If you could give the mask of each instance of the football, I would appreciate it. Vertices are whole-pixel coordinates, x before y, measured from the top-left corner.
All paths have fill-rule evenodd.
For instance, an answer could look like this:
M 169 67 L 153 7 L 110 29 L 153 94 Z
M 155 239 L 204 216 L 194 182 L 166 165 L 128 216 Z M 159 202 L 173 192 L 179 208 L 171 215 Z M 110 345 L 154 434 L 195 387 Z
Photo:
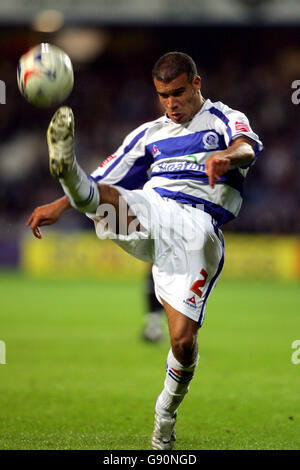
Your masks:
M 64 51 L 57 47 L 48 43 L 42 43 L 28 50 L 19 60 L 17 71 L 17 81 L 19 89 L 21 93 L 29 103 L 39 107 L 49 107 L 62 102 L 67 98 L 73 89 L 74 77 L 72 63 L 69 57 Z

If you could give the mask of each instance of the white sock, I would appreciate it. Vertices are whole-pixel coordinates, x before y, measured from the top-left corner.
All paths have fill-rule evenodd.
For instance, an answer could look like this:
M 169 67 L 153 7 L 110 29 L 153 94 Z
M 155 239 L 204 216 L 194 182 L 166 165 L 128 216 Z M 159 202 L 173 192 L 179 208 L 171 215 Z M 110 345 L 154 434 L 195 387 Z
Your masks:
M 172 418 L 189 389 L 189 384 L 193 377 L 199 358 L 199 354 L 194 363 L 189 366 L 184 366 L 177 361 L 172 352 L 172 349 L 170 349 L 167 360 L 166 371 L 166 377 L 163 390 L 156 401 L 156 410 L 163 418 Z
M 74 208 L 82 212 L 86 212 L 95 213 L 100 203 L 100 198 L 97 184 L 91 179 L 90 179 L 77 163 L 76 158 L 74 158 L 73 164 L 71 169 L 65 177 L 59 180 L 67 197 Z

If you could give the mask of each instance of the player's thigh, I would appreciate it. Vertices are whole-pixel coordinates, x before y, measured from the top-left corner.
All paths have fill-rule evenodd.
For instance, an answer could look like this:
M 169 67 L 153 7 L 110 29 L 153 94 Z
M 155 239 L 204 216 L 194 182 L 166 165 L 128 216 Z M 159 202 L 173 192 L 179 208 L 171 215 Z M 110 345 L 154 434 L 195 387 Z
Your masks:
M 116 235 L 120 233 L 124 235 L 128 235 L 130 224 L 136 220 L 135 216 L 130 214 L 130 209 L 128 204 L 126 203 L 119 190 L 114 186 L 103 184 L 98 183 L 98 187 L 100 196 L 100 205 L 110 205 L 114 208 L 114 212 L 113 212 L 116 216 L 116 220 L 113 220 L 113 225 L 115 228 Z M 135 230 L 138 231 L 140 230 L 140 224 L 135 224 Z
M 148 262 L 153 262 L 154 242 L 151 233 L 151 213 L 157 213 L 156 209 L 152 211 L 151 198 L 141 190 L 126 190 L 118 186 L 113 186 L 100 184 L 100 204 L 95 215 L 90 215 L 95 223 L 95 229 L 98 239 L 105 239 L 110 238 L 124 250 L 136 258 Z
M 199 327 L 203 324 L 206 304 L 208 298 L 213 289 L 222 269 L 224 258 L 224 251 L 223 238 L 221 232 L 212 225 L 210 216 L 204 214 L 202 220 L 205 230 L 196 250 L 193 244 L 192 246 L 183 239 L 175 239 L 170 242 L 156 242 L 155 262 L 153 268 L 153 275 L 155 283 L 155 291 L 158 299 L 162 299 L 177 311 L 198 323 Z

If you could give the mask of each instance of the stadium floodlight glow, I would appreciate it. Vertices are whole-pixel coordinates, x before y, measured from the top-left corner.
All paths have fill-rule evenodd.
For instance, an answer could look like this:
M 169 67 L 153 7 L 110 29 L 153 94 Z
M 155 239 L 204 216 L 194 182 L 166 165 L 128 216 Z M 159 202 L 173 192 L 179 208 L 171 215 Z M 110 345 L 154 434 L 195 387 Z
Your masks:
M 51 33 L 56 31 L 60 29 L 64 22 L 64 17 L 62 13 L 56 10 L 43 10 L 36 15 L 33 20 L 32 26 L 34 30 L 41 32 Z
M 104 52 L 110 39 L 109 35 L 106 31 L 92 28 L 87 28 L 78 27 L 76 28 L 65 28 L 59 32 L 55 39 L 57 46 L 65 50 L 70 57 L 72 61 L 79 63 L 88 62 Z

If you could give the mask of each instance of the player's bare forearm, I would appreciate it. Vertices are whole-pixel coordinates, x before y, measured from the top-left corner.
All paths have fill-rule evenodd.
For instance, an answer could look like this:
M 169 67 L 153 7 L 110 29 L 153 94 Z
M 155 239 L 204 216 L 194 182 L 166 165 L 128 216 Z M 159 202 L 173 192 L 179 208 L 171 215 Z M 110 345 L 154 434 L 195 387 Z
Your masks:
M 34 236 L 39 239 L 43 238 L 42 237 L 39 227 L 42 226 L 54 224 L 59 218 L 63 212 L 71 207 L 70 203 L 66 196 L 65 196 L 51 203 L 42 206 L 36 207 L 28 219 L 26 225 L 30 227 Z
M 206 163 L 206 172 L 208 176 L 209 180 L 209 185 L 213 188 L 216 181 L 220 180 L 221 176 L 222 176 L 229 170 L 230 166 L 240 167 L 249 164 L 253 160 L 255 155 L 254 148 L 251 140 L 243 137 L 238 137 L 240 138 L 235 139 L 231 145 L 227 149 L 211 154 Z
M 252 142 L 246 138 L 240 137 L 235 139 L 231 145 L 225 150 L 218 153 L 230 160 L 230 165 L 238 167 L 243 166 L 249 164 L 253 160 L 255 155 L 254 150 L 254 146 Z

